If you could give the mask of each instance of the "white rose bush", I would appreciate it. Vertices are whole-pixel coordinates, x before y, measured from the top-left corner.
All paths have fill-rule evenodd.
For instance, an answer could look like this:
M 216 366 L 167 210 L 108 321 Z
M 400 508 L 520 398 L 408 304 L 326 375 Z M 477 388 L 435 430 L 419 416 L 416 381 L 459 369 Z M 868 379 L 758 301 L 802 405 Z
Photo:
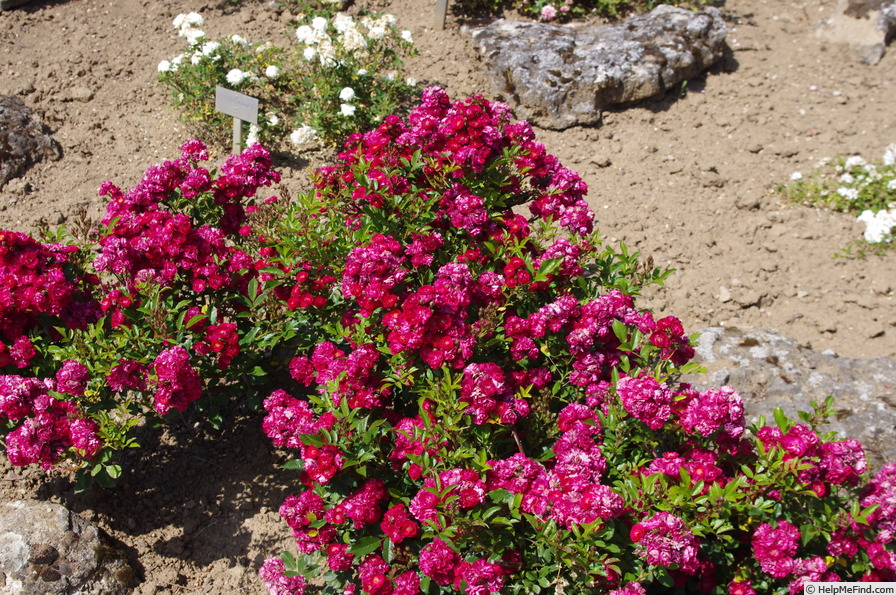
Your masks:
M 267 42 L 254 43 L 237 34 L 210 40 L 202 28 L 206 20 L 197 13 L 180 14 L 174 20 L 174 29 L 188 44 L 185 52 L 159 62 L 157 69 L 160 82 L 170 88 L 172 105 L 179 110 L 183 119 L 205 138 L 225 146 L 230 137 L 230 118 L 214 110 L 214 88 L 218 85 L 258 98 L 260 106 L 259 122 L 248 130 L 247 141 L 262 141 L 272 147 L 302 147 L 314 143 L 339 144 L 354 131 L 375 125 L 387 115 L 394 113 L 411 97 L 414 87 L 395 75 L 401 71 L 404 58 L 414 53 L 412 32 L 400 30 L 393 15 L 372 13 L 356 18 L 343 13 L 329 13 L 309 18 L 298 26 L 292 38 L 282 47 Z

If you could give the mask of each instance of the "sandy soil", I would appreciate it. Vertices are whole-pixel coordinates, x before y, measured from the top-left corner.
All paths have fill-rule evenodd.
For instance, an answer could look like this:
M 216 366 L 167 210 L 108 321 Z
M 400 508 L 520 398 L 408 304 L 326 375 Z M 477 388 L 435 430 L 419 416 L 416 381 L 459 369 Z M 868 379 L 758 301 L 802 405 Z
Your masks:
M 821 158 L 855 154 L 877 159 L 896 138 L 896 49 L 875 66 L 861 64 L 854 48 L 818 35 L 818 22 L 837 13 L 836 0 L 726 0 L 721 8 L 729 26 L 729 53 L 724 61 L 677 93 L 633 107 L 606 112 L 600 127 L 538 132 L 548 149 L 584 176 L 605 237 L 612 242 L 624 241 L 660 265 L 678 269 L 663 288 L 651 290 L 640 302 L 660 315 L 677 314 L 691 332 L 712 324 L 773 327 L 813 348 L 855 357 L 896 356 L 896 311 L 894 301 L 896 253 L 860 260 L 834 259 L 833 254 L 861 235 L 862 226 L 846 215 L 787 204 L 772 191 L 795 171 L 809 172 Z M 81 206 L 96 218 L 105 206 L 95 191 L 106 178 L 125 188 L 135 184 L 149 165 L 173 156 L 189 134 L 167 103 L 167 92 L 155 82 L 156 64 L 181 50 L 170 23 L 178 13 L 197 10 L 206 17 L 209 36 L 238 33 L 251 40 L 287 41 L 289 13 L 278 13 L 261 2 L 223 2 L 42 0 L 0 15 L 0 94 L 18 95 L 49 127 L 65 151 L 62 160 L 39 165 L 0 192 L 0 228 L 32 232 L 41 218 L 62 224 Z M 129 470 L 117 489 L 74 495 L 67 479 L 1 465 L 0 501 L 32 496 L 61 502 L 101 525 L 127 550 L 143 578 L 138 593 L 202 593 L 263 592 L 254 574 L 264 558 L 289 546 L 288 530 L 275 513 L 295 476 L 275 468 L 284 456 L 269 450 L 256 419 L 239 419 L 221 434 L 209 430 L 196 415 L 187 414 L 166 430 L 144 430 L 140 452 L 130 453 Z M 476 52 L 454 18 L 444 31 L 432 31 L 432 1 L 372 0 L 360 4 L 397 15 L 401 26 L 413 32 L 420 54 L 408 64 L 407 75 L 427 84 L 440 84 L 456 99 L 489 89 Z M 284 165 L 284 194 L 301 189 L 304 173 Z

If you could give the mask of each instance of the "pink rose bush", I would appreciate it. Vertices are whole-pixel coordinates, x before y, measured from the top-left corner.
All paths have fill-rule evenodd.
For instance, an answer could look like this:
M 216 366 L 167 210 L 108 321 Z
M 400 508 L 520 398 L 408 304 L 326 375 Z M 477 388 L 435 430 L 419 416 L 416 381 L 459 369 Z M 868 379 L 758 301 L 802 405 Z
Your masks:
M 807 580 L 867 580 L 891 576 L 892 515 L 879 503 L 894 493 L 887 475 L 868 481 L 864 453 L 857 442 L 819 433 L 829 402 L 797 424 L 776 413 L 777 426 L 746 425 L 743 400 L 731 386 L 698 391 L 674 380 L 695 354 L 680 322 L 635 307 L 640 283 L 662 280 L 657 270 L 635 281 L 634 260 L 601 244 L 581 179 L 545 151 L 527 124 L 510 120 L 505 106 L 477 97 L 453 104 L 440 89 L 429 89 L 406 121 L 391 117 L 375 130 L 350 137 L 336 163 L 317 171 L 313 195 L 304 198 L 305 213 L 285 208 L 268 241 L 338 280 L 329 316 L 338 322 L 288 364 L 294 381 L 310 390 L 300 413 L 286 421 L 274 400 L 266 401 L 268 433 L 278 446 L 290 435 L 299 476 L 292 498 L 315 498 L 314 541 L 297 534 L 298 555 L 285 555 L 282 576 L 321 577 L 329 593 L 543 592 L 646 593 L 676 588 L 703 593 L 798 591 Z M 281 577 L 266 581 L 272 593 Z M 323 244 L 327 257 L 313 254 Z
M 732 386 L 697 390 L 677 379 L 693 368 L 691 339 L 675 316 L 658 317 L 634 302 L 644 284 L 662 281 L 667 273 L 639 266 L 636 255 L 603 244 L 580 177 L 547 152 L 527 123 L 512 121 L 507 107 L 478 96 L 453 103 L 441 89 L 430 88 L 406 120 L 391 115 L 375 130 L 350 136 L 334 162 L 313 174 L 313 190 L 289 200 L 257 195 L 279 179 L 266 150 L 257 144 L 210 171 L 204 145 L 190 140 L 180 158 L 149 169 L 142 182 L 127 192 L 104 183 L 109 205 L 101 225 L 84 239 L 62 235 L 50 244 L 4 231 L 0 299 L 5 322 L 0 379 L 0 418 L 11 462 L 73 468 L 101 480 L 117 477 L 116 451 L 135 445 L 129 430 L 138 419 L 198 409 L 220 425 L 226 402 L 261 409 L 260 424 L 297 475 L 279 509 L 296 549 L 266 560 L 258 575 L 271 593 L 556 593 L 734 593 L 799 592 L 807 581 L 892 580 L 896 575 L 896 463 L 870 473 L 861 444 L 821 430 L 832 404 L 826 401 L 794 422 L 776 410 L 773 423 L 745 421 L 743 400 Z M 132 413 L 127 422 L 108 413 L 117 408 Z

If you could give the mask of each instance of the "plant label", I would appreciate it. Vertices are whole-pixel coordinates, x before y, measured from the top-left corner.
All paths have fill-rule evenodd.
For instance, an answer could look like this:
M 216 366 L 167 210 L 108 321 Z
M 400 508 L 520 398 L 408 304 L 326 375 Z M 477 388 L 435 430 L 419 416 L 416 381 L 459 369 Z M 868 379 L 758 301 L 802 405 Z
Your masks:
M 220 86 L 216 86 L 215 109 L 220 112 L 233 117 L 256 125 L 258 121 L 258 107 L 259 103 L 258 99 Z
M 434 15 L 434 24 L 436 29 L 441 30 L 445 29 L 445 23 L 448 7 L 448 0 L 436 0 Z

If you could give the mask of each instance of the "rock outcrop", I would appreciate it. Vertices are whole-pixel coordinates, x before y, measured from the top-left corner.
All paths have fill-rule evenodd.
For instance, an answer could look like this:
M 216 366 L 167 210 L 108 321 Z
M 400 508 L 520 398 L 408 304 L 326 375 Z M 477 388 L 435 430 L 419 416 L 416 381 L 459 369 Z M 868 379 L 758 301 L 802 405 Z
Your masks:
M 30 166 L 45 159 L 58 159 L 61 155 L 61 148 L 44 130 L 42 125 L 33 118 L 31 112 L 19 98 L 0 94 L 0 189 L 10 180 L 22 175 Z
M 568 26 L 500 21 L 471 32 L 483 58 L 493 93 L 507 101 L 515 109 L 515 115 L 543 127 L 557 129 L 599 123 L 602 109 L 613 105 L 631 103 L 664 93 L 709 67 L 723 56 L 727 29 L 718 10 L 710 7 L 697 13 L 663 4 L 647 14 L 634 16 L 619 24 L 600 26 Z
M 115 595 L 128 593 L 135 580 L 133 569 L 110 544 L 108 538 L 96 527 L 62 506 L 53 503 L 33 501 L 16 501 L 0 505 L 0 591 L 11 594 L 40 595 L 87 593 L 98 595 Z
M 702 330 L 695 360 L 707 368 L 707 373 L 683 378 L 700 389 L 727 384 L 735 388 L 744 399 L 748 422 L 761 414 L 771 421 L 774 408 L 779 406 L 794 420 L 798 411 L 811 411 L 810 401 L 821 403 L 828 395 L 833 396 L 835 413 L 827 429 L 837 432 L 842 438 L 857 438 L 865 446 L 869 461 L 876 469 L 886 462 L 896 462 L 896 362 L 886 357 L 872 359 L 839 357 L 829 352 L 819 353 L 805 347 L 773 330 L 713 327 Z
M 857 52 L 861 62 L 873 65 L 879 63 L 885 53 L 887 44 L 896 38 L 896 0 L 841 0 L 833 16 L 822 21 L 819 25 L 817 31 L 818 36 L 826 40 L 851 46 Z

